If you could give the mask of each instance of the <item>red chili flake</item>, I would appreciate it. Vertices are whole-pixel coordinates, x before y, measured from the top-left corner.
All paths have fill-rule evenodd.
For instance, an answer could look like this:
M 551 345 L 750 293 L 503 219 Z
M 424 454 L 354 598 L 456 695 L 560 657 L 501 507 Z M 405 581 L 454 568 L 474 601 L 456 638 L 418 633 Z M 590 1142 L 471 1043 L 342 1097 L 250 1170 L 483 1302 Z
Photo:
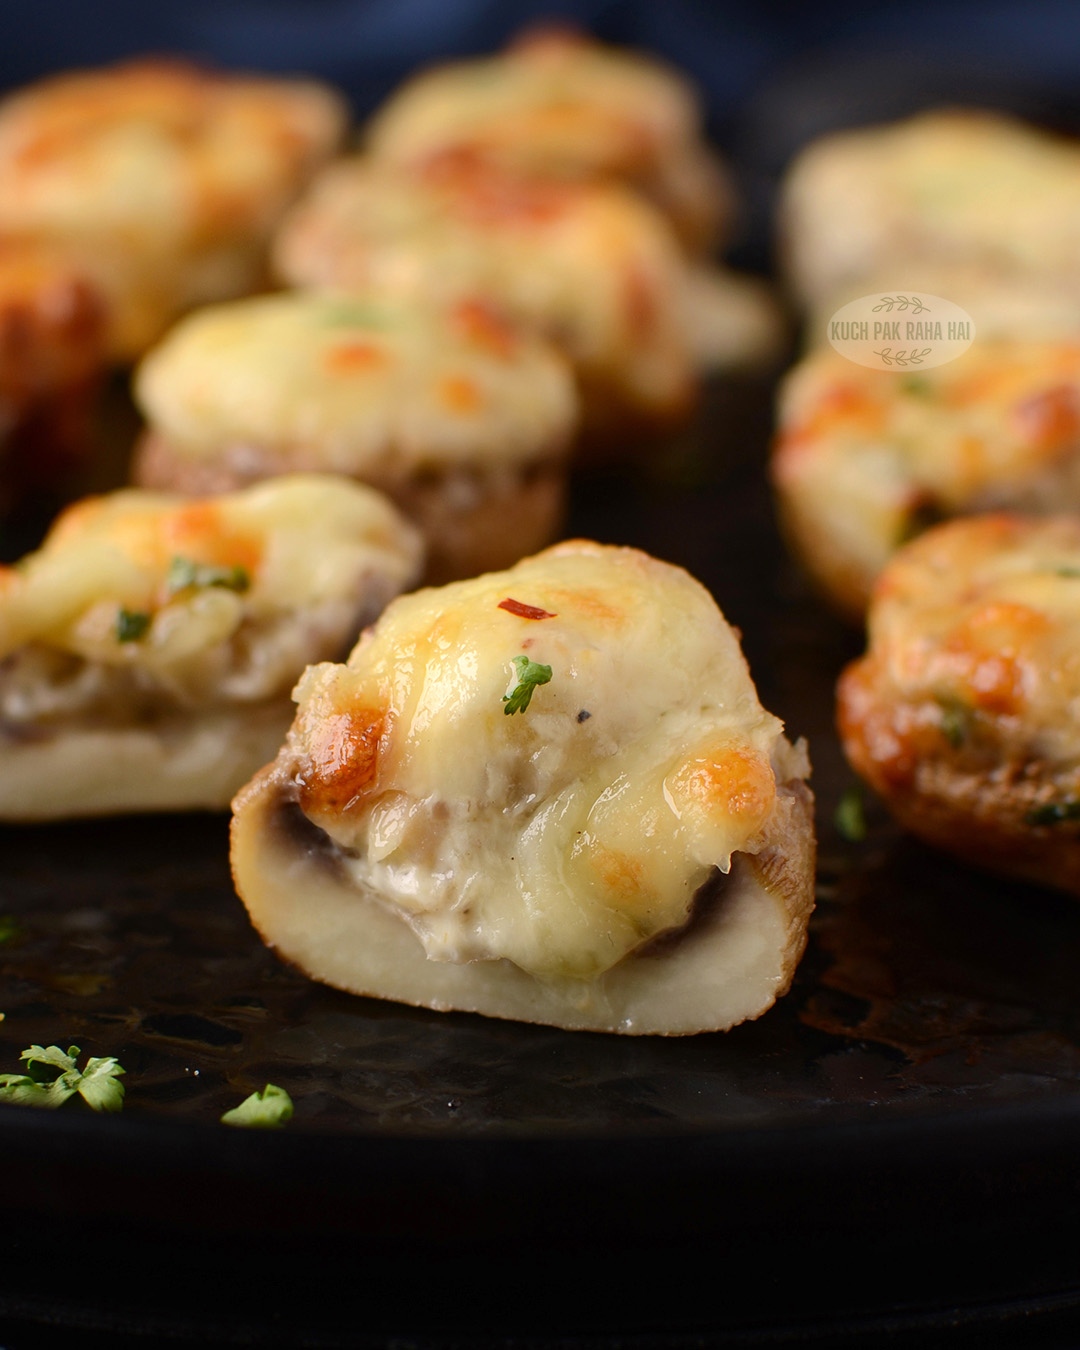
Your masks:
M 484 348 L 499 357 L 505 359 L 513 355 L 518 343 L 517 333 L 502 316 L 485 303 L 477 300 L 467 300 L 458 304 L 453 314 L 454 323 L 468 341 Z
M 554 617 L 558 615 L 538 607 L 526 604 L 511 598 L 507 598 L 499 602 L 498 607 L 523 618 L 534 620 L 540 620 Z

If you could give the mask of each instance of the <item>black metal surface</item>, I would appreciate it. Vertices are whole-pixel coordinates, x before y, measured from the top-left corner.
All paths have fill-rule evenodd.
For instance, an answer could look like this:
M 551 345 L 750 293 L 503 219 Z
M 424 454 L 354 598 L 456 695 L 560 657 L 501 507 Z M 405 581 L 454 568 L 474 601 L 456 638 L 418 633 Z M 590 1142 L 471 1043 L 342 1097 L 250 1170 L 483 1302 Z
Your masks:
M 808 595 L 777 541 L 763 472 L 770 393 L 765 383 L 716 386 L 695 431 L 638 467 L 580 477 L 570 531 L 641 546 L 698 574 L 741 630 L 764 703 L 810 739 L 820 817 L 820 897 L 809 950 L 790 994 L 763 1018 L 720 1037 L 628 1040 L 406 1009 L 324 990 L 277 962 L 252 932 L 228 879 L 225 818 L 193 815 L 0 830 L 0 909 L 18 928 L 0 948 L 0 1071 L 14 1069 L 24 1045 L 55 1042 L 121 1058 L 128 1095 L 122 1116 L 98 1119 L 71 1102 L 55 1114 L 0 1107 L 4 1213 L 0 1239 L 0 1332 L 19 1350 L 30 1328 L 162 1341 L 279 1345 L 544 1345 L 657 1344 L 926 1343 L 930 1333 L 988 1339 L 1075 1310 L 1080 1286 L 1075 1218 L 1080 1191 L 1079 908 L 1062 897 L 982 877 L 904 839 L 873 811 L 865 844 L 844 843 L 829 822 L 848 777 L 832 734 L 831 682 L 860 641 Z M 269 1080 L 291 1092 L 297 1115 L 280 1135 L 231 1130 L 217 1124 L 220 1113 Z

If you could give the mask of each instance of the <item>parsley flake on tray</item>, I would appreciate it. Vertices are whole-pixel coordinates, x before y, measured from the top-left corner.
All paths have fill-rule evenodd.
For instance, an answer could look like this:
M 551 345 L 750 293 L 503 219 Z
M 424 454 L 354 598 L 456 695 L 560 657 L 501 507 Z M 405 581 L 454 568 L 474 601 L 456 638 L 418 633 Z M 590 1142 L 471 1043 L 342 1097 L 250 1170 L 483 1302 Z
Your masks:
M 251 1094 L 238 1106 L 221 1115 L 221 1123 L 233 1126 L 253 1128 L 281 1128 L 293 1116 L 293 1104 L 287 1092 L 272 1084 L 267 1084 L 262 1092 L 257 1091 Z
M 834 817 L 834 825 L 837 831 L 844 840 L 855 843 L 863 842 L 867 836 L 867 829 L 862 792 L 857 784 L 846 789 L 837 805 Z
M 81 1071 L 77 1066 L 80 1047 L 71 1045 L 66 1052 L 56 1045 L 45 1047 L 33 1045 L 21 1053 L 20 1058 L 28 1065 L 26 1074 L 0 1074 L 0 1102 L 49 1108 L 57 1108 L 77 1093 L 94 1111 L 119 1112 L 123 1105 L 124 1087 L 118 1080 L 125 1072 L 114 1057 L 90 1057 Z

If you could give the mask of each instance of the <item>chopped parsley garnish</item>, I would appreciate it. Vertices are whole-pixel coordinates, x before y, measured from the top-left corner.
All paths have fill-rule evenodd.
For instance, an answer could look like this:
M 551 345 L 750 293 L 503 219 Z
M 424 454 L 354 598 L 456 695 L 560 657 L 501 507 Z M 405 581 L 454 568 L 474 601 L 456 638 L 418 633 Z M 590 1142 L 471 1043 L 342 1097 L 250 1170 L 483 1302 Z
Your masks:
M 21 927 L 15 918 L 10 915 L 0 915 L 0 946 L 21 936 Z
M 119 1112 L 123 1105 L 124 1087 L 118 1080 L 125 1071 L 114 1057 L 89 1058 L 81 1071 L 77 1066 L 79 1046 L 70 1046 L 66 1052 L 59 1047 L 32 1045 L 19 1056 L 28 1065 L 26 1074 L 0 1074 L 0 1101 L 55 1109 L 77 1093 L 94 1111 Z
M 970 728 L 970 721 L 968 711 L 957 704 L 942 704 L 940 726 L 942 734 L 951 747 L 955 749 L 961 747 L 967 738 Z
M 293 1116 L 293 1103 L 285 1090 L 268 1083 L 262 1092 L 256 1091 L 249 1096 L 238 1106 L 224 1113 L 220 1118 L 222 1123 L 234 1126 L 252 1128 L 281 1128 Z
M 850 842 L 861 842 L 866 839 L 867 833 L 862 792 L 858 785 L 852 785 L 841 796 L 834 815 L 834 825 L 841 837 Z
M 116 636 L 118 642 L 123 643 L 138 641 L 145 635 L 151 625 L 151 615 L 143 611 L 131 611 L 121 607 L 118 613 L 116 624 Z
M 1055 573 L 1060 577 L 1073 579 L 1080 578 L 1080 567 L 1070 566 L 1062 566 L 1055 569 Z
M 550 681 L 552 677 L 552 670 L 550 666 L 536 663 L 523 654 L 512 659 L 516 674 L 508 692 L 501 697 L 504 704 L 503 712 L 507 715 L 525 711 L 529 705 L 534 691 L 537 687 Z
M 214 587 L 228 589 L 240 593 L 247 591 L 252 583 L 248 570 L 241 566 L 226 567 L 197 563 L 184 557 L 176 556 L 171 561 L 166 581 L 166 590 L 170 596 L 190 588 L 207 588 Z
M 1047 826 L 1080 819 L 1080 798 L 1068 798 L 1061 801 L 1045 803 L 1029 811 L 1025 817 L 1026 824 L 1036 826 Z
M 901 390 L 906 394 L 921 397 L 927 397 L 933 392 L 931 383 L 923 376 L 916 374 L 906 374 L 900 381 Z

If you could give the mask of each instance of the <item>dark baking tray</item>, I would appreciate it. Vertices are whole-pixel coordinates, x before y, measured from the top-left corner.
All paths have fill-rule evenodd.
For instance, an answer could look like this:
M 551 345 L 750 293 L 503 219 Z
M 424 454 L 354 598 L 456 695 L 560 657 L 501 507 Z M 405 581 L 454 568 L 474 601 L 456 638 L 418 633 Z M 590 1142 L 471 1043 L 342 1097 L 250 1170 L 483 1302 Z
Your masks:
M 839 794 L 851 783 L 832 733 L 832 681 L 860 641 L 814 599 L 780 548 L 764 473 L 772 386 L 764 379 L 714 383 L 694 427 L 634 462 L 578 474 L 569 532 L 640 546 L 693 571 L 739 628 L 764 702 L 811 744 L 819 806 L 820 886 L 809 949 L 790 994 L 760 1020 L 726 1034 L 667 1040 L 608 1037 L 421 1011 L 347 996 L 313 984 L 262 948 L 229 884 L 225 817 L 143 818 L 0 830 L 0 909 L 19 929 L 0 949 L 0 1072 L 34 1041 L 117 1055 L 128 1071 L 123 1115 L 99 1118 L 74 1102 L 53 1113 L 1 1107 L 0 1316 L 17 1328 L 67 1328 L 82 1335 L 265 1345 L 711 1344 L 854 1340 L 974 1327 L 978 1337 L 1080 1305 L 1075 1228 L 1080 1185 L 1080 908 L 1064 897 L 982 877 L 904 838 L 871 807 L 866 842 L 845 843 L 830 823 Z M 219 1114 L 269 1080 L 291 1092 L 297 1114 L 281 1133 L 228 1130 Z

